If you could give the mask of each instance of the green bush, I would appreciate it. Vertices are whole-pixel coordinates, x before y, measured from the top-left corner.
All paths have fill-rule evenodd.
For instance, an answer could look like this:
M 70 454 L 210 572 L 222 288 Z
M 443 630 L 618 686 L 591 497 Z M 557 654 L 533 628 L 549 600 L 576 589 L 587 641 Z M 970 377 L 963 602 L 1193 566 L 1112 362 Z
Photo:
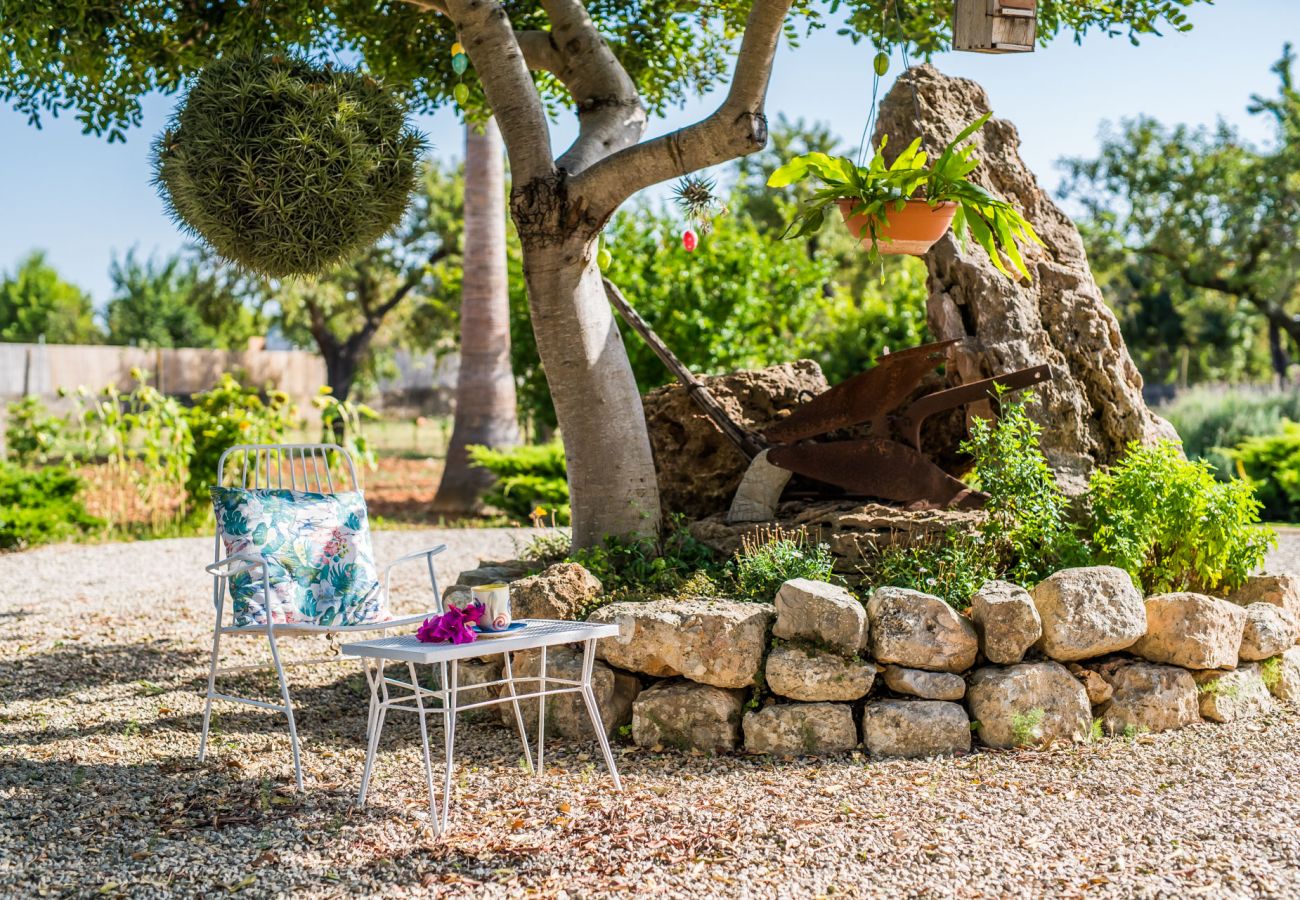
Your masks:
M 937 596 L 956 609 L 963 610 L 969 607 L 973 595 L 986 582 L 1003 576 L 996 562 L 998 555 L 990 552 L 982 533 L 950 532 L 940 540 L 888 546 L 875 562 L 869 575 L 874 585 L 907 588 Z
M 821 581 L 832 581 L 833 557 L 827 545 L 811 543 L 805 531 L 784 531 L 779 526 L 744 536 L 740 548 L 731 561 L 731 574 L 738 596 L 742 599 L 771 603 L 782 584 L 790 579 L 803 578 Z
M 1130 445 L 1126 456 L 1116 466 L 1094 473 L 1089 486 L 1090 531 L 1094 562 L 1125 568 L 1148 593 L 1187 590 L 1207 591 L 1238 586 L 1258 567 L 1277 539 L 1271 530 L 1258 525 L 1260 506 L 1248 481 L 1218 482 L 1207 462 L 1184 459 L 1175 443 L 1161 442 L 1154 446 Z
M 77 496 L 81 486 L 80 480 L 64 467 L 50 467 L 32 471 L 6 463 L 0 463 L 0 549 L 16 549 L 75 537 L 87 530 L 100 527 L 103 523 L 88 514 Z
M 528 445 L 502 450 L 495 450 L 479 445 L 468 447 L 472 465 L 486 469 L 496 476 L 495 484 L 482 496 L 486 503 L 499 509 L 516 521 L 522 523 L 543 519 L 560 525 L 569 524 L 570 512 L 567 473 L 562 445 L 557 442 L 543 445 Z
M 719 574 L 714 552 L 690 533 L 682 517 L 676 515 L 667 522 L 659 538 L 626 539 L 608 535 L 598 546 L 576 550 L 572 556 L 573 561 L 580 563 L 602 582 L 607 602 L 621 594 L 641 598 L 675 592 L 691 581 L 699 582 L 703 576 L 713 582 Z
M 50 414 L 42 400 L 35 396 L 28 396 L 9 404 L 5 432 L 5 450 L 10 460 L 22 466 L 29 466 L 47 463 L 56 453 L 59 442 L 65 430 L 65 423 L 62 418 Z
M 278 443 L 293 423 L 295 411 L 286 393 L 271 390 L 264 399 L 257 389 L 244 386 L 232 375 L 225 373 L 212 389 L 193 395 L 194 405 L 185 411 L 193 444 L 185 484 L 187 502 L 191 509 L 206 508 L 210 488 L 217 483 L 217 468 L 221 456 L 228 448 L 241 444 Z
M 1278 433 L 1248 438 L 1229 451 L 1229 457 L 1253 486 L 1267 518 L 1289 521 L 1300 521 L 1300 424 L 1283 419 Z
M 1184 450 L 1189 458 L 1205 460 L 1215 467 L 1216 475 L 1220 480 L 1228 480 L 1233 477 L 1234 467 L 1230 450 L 1249 438 L 1282 433 L 1284 420 L 1300 421 L 1300 390 L 1278 391 L 1242 388 L 1199 387 L 1180 393 L 1174 401 L 1158 410 L 1175 428 L 1182 440 Z
M 996 554 L 1007 579 L 1030 586 L 1060 568 L 1079 563 L 1085 552 L 1067 518 L 1068 500 L 1060 490 L 1039 446 L 1040 427 L 1030 419 L 1026 406 L 1035 399 L 1031 391 L 1014 396 L 999 391 L 1000 413 L 995 425 L 982 418 L 973 421 L 970 438 L 960 449 L 972 455 L 975 467 L 970 482 L 990 496 L 986 506 L 990 518 L 982 530 L 986 546 L 984 552 Z M 957 561 L 955 556 L 944 568 Z

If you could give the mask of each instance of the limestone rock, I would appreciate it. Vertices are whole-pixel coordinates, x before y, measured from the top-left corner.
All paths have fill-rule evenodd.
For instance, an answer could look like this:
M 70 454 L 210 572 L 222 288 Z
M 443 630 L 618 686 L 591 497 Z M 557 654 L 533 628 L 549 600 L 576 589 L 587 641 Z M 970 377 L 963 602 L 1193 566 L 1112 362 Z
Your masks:
M 842 587 L 808 579 L 799 578 L 785 582 L 778 591 L 775 599 L 776 619 L 773 629 L 773 636 L 787 640 L 800 639 L 825 645 L 842 653 L 855 654 L 865 647 L 867 635 L 867 616 L 863 604 Z
M 1001 667 L 984 667 L 974 672 L 969 681 L 967 702 L 972 720 L 976 721 L 980 739 L 988 746 L 999 748 L 1040 745 L 1049 741 L 1083 741 L 1091 732 L 1091 708 L 1083 686 L 1063 665 L 1048 661 Z
M 1197 685 L 1190 672 L 1177 666 L 1152 664 L 1147 662 L 1136 662 L 1118 667 L 1106 679 L 1113 689 L 1113 697 L 1101 710 L 1103 729 L 1112 736 L 1139 732 L 1158 732 L 1180 728 L 1201 721 Z
M 934 671 L 961 672 L 973 666 L 978 650 L 978 642 L 973 624 L 939 598 L 916 591 L 894 587 L 881 587 L 874 591 L 867 605 L 871 654 L 878 662 Z
M 1032 592 L 1032 598 L 1042 620 L 1043 634 L 1039 645 L 1045 654 L 1054 660 L 1069 661 L 1093 658 L 1129 647 L 1145 634 L 1147 625 L 1145 607 L 1140 593 L 1125 570 L 1108 565 L 1060 570 L 1039 583 Z
M 1286 609 L 1294 615 L 1300 618 L 1300 575 L 1292 573 L 1250 575 L 1242 586 L 1228 594 L 1227 599 L 1234 603 L 1244 606 L 1257 602 L 1263 602 Z
M 776 613 L 772 604 L 704 599 L 671 599 L 647 602 L 619 602 L 597 609 L 587 621 L 619 624 L 620 635 L 598 641 L 597 656 L 616 667 L 657 677 L 682 675 L 696 682 L 727 688 L 750 687 L 759 672 L 768 642 L 769 627 Z
M 844 657 L 838 654 L 799 645 L 781 645 L 772 650 L 767 659 L 765 673 L 766 685 L 777 695 L 800 701 L 853 701 L 864 697 L 870 690 L 876 674 L 876 667 L 870 663 Z
M 662 509 L 695 518 L 727 512 L 749 462 L 695 403 L 683 385 L 673 384 L 651 391 L 642 400 L 656 466 Z M 800 360 L 757 370 L 700 378 L 713 396 L 734 421 L 750 431 L 760 432 L 775 423 L 802 401 L 826 390 L 829 385 L 815 360 Z
M 833 754 L 853 749 L 859 742 L 851 708 L 846 704 L 823 702 L 809 703 L 775 704 L 745 714 L 743 719 L 744 747 L 749 752 L 788 756 Z
M 1263 602 L 1257 602 L 1245 606 L 1245 623 L 1241 638 L 1239 656 L 1243 661 L 1257 661 L 1274 656 L 1295 645 L 1300 634 L 1300 620 L 1283 607 Z
M 634 675 L 613 669 L 598 660 L 593 667 L 592 686 L 604 730 L 608 736 L 631 721 L 632 705 L 640 690 L 640 682 Z M 547 697 L 546 710 L 547 734 L 572 739 L 593 739 L 595 735 L 583 698 L 576 692 Z M 583 651 L 572 646 L 560 645 L 547 648 L 547 675 L 572 680 L 581 680 Z M 540 667 L 540 650 L 532 649 L 515 653 L 511 659 L 515 677 L 536 677 Z M 535 736 L 538 715 L 538 700 L 519 701 L 526 725 Z M 516 728 L 513 706 L 507 702 L 497 707 L 500 720 L 509 728 Z M 517 686 L 517 692 L 526 693 L 533 689 L 535 682 Z M 497 696 L 508 697 L 509 691 L 503 685 Z
M 570 620 L 579 618 L 602 591 L 602 583 L 579 563 L 563 562 L 552 565 L 538 574 L 526 577 L 512 583 L 510 589 L 512 614 L 515 619 L 533 618 Z
M 996 580 L 985 583 L 973 596 L 971 603 L 971 617 L 981 638 L 983 652 L 989 662 L 1004 665 L 1016 664 L 1022 660 L 1025 652 L 1042 637 L 1042 622 L 1030 593 L 1018 585 Z
M 745 693 L 739 690 L 729 690 L 682 680 L 660 682 L 642 691 L 633 704 L 632 719 L 632 738 L 638 746 L 649 748 L 666 747 L 711 753 L 734 750 L 738 743 Z
M 1154 595 L 1146 599 L 1147 633 L 1129 648 L 1130 652 L 1152 662 L 1172 664 L 1190 669 L 1235 668 L 1247 616 L 1242 608 L 1226 601 L 1200 594 L 1184 592 Z
M 1206 719 L 1223 723 L 1252 718 L 1262 714 L 1272 708 L 1272 698 L 1262 676 L 1260 666 L 1256 663 L 1246 663 L 1233 670 L 1206 670 L 1191 673 L 1198 685 L 1200 714 Z
M 1071 494 L 1081 494 L 1094 467 L 1117 462 L 1131 441 L 1151 443 L 1160 438 L 1177 439 L 1172 427 L 1149 411 L 1142 398 L 1142 379 L 1124 344 L 1116 318 L 1108 307 L 1091 273 L 1078 228 L 1042 188 L 1019 154 L 1019 136 L 1012 122 L 994 118 L 971 140 L 981 164 L 969 177 L 1012 204 L 1030 222 L 1046 246 L 1022 247 L 1033 281 L 1013 280 L 995 269 L 986 254 L 972 241 L 962 250 L 949 232 L 924 257 L 929 272 L 927 318 L 933 340 L 960 339 L 947 370 L 963 384 L 1009 370 L 1045 363 L 1051 365 L 1053 378 L 1034 387 L 1040 401 L 1031 412 L 1042 427 L 1041 447 L 1062 486 Z M 888 133 L 887 158 L 891 159 L 917 137 L 922 122 L 926 148 L 934 152 L 949 143 L 965 125 L 991 108 L 987 94 L 975 81 L 945 76 L 931 65 L 920 65 L 899 77 L 879 108 L 875 140 Z
M 891 665 L 884 667 L 881 673 L 885 685 L 892 691 L 929 700 L 959 700 L 966 694 L 966 681 L 959 675 L 947 672 L 931 672 Z
M 1114 690 L 1101 674 L 1091 669 L 1085 668 L 1075 663 L 1068 663 L 1067 668 L 1083 685 L 1090 704 L 1094 707 L 1106 702 L 1113 696 Z
M 1288 702 L 1300 702 L 1300 647 L 1289 649 L 1277 657 L 1261 664 L 1261 676 L 1270 692 L 1276 699 Z
M 881 700 L 869 703 L 864 708 L 862 722 L 864 744 L 872 756 L 888 758 L 916 758 L 969 752 L 971 745 L 971 723 L 964 709 L 957 703 L 932 700 Z
M 510 583 L 526 576 L 540 567 L 523 560 L 509 560 L 511 561 L 484 562 L 472 569 L 462 572 L 457 578 L 454 586 L 470 587 L 496 583 Z

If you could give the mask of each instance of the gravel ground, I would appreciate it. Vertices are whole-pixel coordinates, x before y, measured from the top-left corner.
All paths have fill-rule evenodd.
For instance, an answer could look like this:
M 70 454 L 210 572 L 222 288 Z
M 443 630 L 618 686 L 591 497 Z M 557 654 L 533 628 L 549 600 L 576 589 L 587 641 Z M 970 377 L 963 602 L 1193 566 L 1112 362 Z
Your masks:
M 0 896 L 247 896 L 592 896 L 608 894 L 723 897 L 844 895 L 877 897 L 1300 896 L 1300 713 L 1288 710 L 1251 722 L 1029 753 L 982 752 L 954 760 L 874 763 L 857 754 L 826 760 L 714 759 L 620 748 L 624 794 L 610 790 L 594 746 L 548 741 L 548 771 L 538 780 L 522 774 L 518 746 L 505 729 L 464 723 L 458 731 L 458 785 L 451 836 L 435 844 L 427 833 L 416 731 L 412 717 L 395 717 L 386 732 L 369 807 L 351 806 L 364 752 L 365 693 L 359 671 L 348 665 L 293 670 L 308 791 L 294 795 L 287 736 L 277 714 L 220 706 L 208 763 L 195 762 L 211 611 L 201 567 L 212 550 L 207 541 L 187 539 L 129 545 L 59 546 L 0 558 L 0 815 Z M 385 532 L 376 537 L 380 559 L 446 539 L 454 549 L 439 566 L 444 579 L 482 557 L 508 556 L 521 531 Z M 417 571 L 399 586 L 399 612 L 419 609 Z M 1278 559 L 1300 560 L 1300 533 L 1286 536 Z M 244 690 L 274 691 L 274 679 L 245 677 Z M 239 654 L 252 662 L 265 647 L 250 639 Z

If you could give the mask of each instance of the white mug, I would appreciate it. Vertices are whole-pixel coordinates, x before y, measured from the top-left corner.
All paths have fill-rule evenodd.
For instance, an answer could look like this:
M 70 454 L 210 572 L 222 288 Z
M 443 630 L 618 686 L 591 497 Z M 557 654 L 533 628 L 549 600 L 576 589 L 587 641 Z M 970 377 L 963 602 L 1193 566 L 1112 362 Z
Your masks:
M 471 587 L 472 600 L 483 605 L 484 613 L 479 623 L 480 630 L 492 632 L 506 631 L 510 626 L 512 621 L 508 584 L 498 583 Z

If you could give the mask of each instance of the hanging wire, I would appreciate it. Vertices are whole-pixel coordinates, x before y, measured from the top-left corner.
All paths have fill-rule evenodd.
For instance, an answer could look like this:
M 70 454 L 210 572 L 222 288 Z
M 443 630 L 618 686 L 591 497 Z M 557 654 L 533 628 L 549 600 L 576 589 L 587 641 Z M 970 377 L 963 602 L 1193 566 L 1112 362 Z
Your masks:
M 877 117 L 879 89 L 881 76 L 873 72 L 873 79 L 870 111 L 860 139 L 857 157 L 858 166 L 864 165 L 868 137 L 871 133 Z M 908 50 L 906 27 L 901 14 L 901 2 L 892 2 L 885 5 L 882 9 L 881 34 L 885 33 L 888 10 L 892 6 L 902 39 L 900 45 L 904 73 L 899 77 L 905 77 L 911 68 Z M 926 138 L 915 80 L 909 80 L 908 85 L 912 99 L 914 124 L 921 139 L 921 149 L 925 150 Z

